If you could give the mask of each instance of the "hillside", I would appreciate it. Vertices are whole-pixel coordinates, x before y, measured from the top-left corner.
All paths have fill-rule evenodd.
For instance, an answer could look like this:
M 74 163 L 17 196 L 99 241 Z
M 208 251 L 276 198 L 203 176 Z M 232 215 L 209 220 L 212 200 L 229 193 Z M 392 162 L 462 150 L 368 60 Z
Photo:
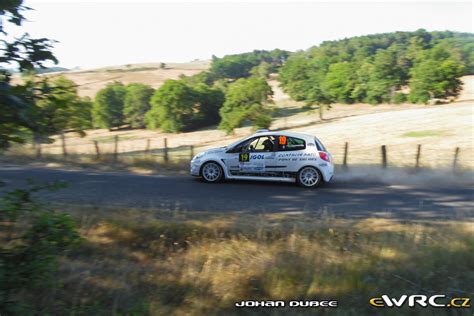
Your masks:
M 180 75 L 190 76 L 205 70 L 209 67 L 209 61 L 196 61 L 187 63 L 172 63 L 166 64 L 165 70 L 160 68 L 160 63 L 135 64 L 114 66 L 94 69 L 64 72 L 56 72 L 47 76 L 54 77 L 61 75 L 75 82 L 78 86 L 78 92 L 80 96 L 86 96 L 94 98 L 96 93 L 108 83 L 115 81 L 120 81 L 125 84 L 134 83 L 142 83 L 147 84 L 155 88 L 159 87 L 166 79 L 179 79 Z M 17 76 L 15 81 L 18 82 Z

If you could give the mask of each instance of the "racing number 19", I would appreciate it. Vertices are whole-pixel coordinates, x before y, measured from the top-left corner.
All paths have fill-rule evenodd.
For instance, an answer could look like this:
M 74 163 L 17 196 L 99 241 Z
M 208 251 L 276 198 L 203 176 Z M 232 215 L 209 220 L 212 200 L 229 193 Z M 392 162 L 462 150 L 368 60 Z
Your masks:
M 250 153 L 240 153 L 239 156 L 239 162 L 249 162 L 250 155 L 248 154 Z
M 286 145 L 286 136 L 279 136 L 279 144 L 282 145 Z

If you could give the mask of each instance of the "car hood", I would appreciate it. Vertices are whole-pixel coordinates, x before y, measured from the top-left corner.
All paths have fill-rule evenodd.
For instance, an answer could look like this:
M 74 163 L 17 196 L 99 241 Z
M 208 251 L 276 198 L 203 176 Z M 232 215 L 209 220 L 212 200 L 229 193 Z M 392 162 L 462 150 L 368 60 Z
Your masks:
M 226 147 L 220 147 L 216 148 L 213 148 L 205 151 L 205 154 L 211 154 L 224 152 L 226 149 Z

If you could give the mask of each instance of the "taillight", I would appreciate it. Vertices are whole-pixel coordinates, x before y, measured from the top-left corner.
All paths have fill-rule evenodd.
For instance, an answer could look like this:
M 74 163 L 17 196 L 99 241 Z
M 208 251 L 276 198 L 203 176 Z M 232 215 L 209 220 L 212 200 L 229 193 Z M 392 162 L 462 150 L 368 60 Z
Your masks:
M 320 158 L 328 162 L 330 162 L 330 160 L 329 155 L 325 152 L 321 152 L 320 150 L 319 154 Z

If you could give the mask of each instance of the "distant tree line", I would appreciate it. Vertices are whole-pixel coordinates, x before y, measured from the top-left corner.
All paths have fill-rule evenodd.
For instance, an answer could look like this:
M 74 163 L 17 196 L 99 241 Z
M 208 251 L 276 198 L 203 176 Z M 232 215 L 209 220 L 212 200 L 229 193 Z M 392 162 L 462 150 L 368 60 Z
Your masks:
M 310 104 L 351 103 L 362 102 L 374 104 L 411 102 L 416 103 L 427 103 L 430 99 L 437 98 L 443 99 L 457 96 L 461 88 L 460 76 L 474 73 L 474 34 L 450 32 L 428 32 L 422 29 L 415 32 L 398 32 L 357 37 L 336 41 L 324 42 L 318 46 L 292 54 L 287 61 L 280 69 L 278 78 L 283 88 L 293 99 L 306 102 Z
M 289 52 L 276 49 L 272 51 L 257 51 L 235 55 L 229 55 L 219 58 L 214 56 L 209 70 L 190 76 L 181 76 L 179 80 L 167 80 L 157 91 L 144 84 L 131 84 L 126 86 L 119 82 L 111 83 L 97 93 L 92 110 L 93 126 L 100 128 L 115 128 L 127 124 L 134 128 L 160 129 L 166 132 L 182 132 L 220 123 L 219 127 L 228 132 L 248 121 L 256 127 L 268 127 L 271 122 L 271 116 L 267 104 L 271 102 L 270 98 L 272 91 L 266 80 L 270 74 L 277 71 L 284 63 L 289 56 Z

